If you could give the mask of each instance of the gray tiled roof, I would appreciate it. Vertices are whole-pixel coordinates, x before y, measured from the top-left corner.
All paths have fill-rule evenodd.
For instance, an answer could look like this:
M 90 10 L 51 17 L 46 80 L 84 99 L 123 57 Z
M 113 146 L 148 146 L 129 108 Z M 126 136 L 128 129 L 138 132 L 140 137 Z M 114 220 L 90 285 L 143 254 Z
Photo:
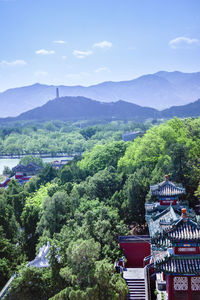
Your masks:
M 155 262 L 155 270 L 161 272 L 173 274 L 177 274 L 194 275 L 200 275 L 200 257 L 199 255 L 197 256 L 176 256 L 166 257 L 162 260 L 159 260 Z
M 163 231 L 163 230 L 161 226 L 161 223 L 168 223 L 170 224 L 178 220 L 179 216 L 174 210 L 172 206 L 168 206 L 165 210 L 155 216 L 152 217 L 147 220 L 148 225 L 149 229 L 150 235 L 152 238 L 155 234 L 160 233 Z
M 188 218 L 187 220 L 180 218 L 178 221 L 173 224 L 168 228 L 163 230 L 163 232 L 158 236 L 153 237 L 151 241 L 154 246 L 166 248 L 172 246 L 176 245 L 181 242 L 185 243 L 186 242 L 195 243 L 196 245 L 200 245 L 200 229 L 199 225 Z
M 186 240 L 184 241 L 189 241 L 193 240 L 200 241 L 200 228 L 197 223 L 194 222 L 188 218 L 186 219 L 180 218 L 174 225 L 171 229 L 165 231 L 165 235 L 167 235 L 170 240 L 173 241 L 182 240 L 180 241 Z
M 181 195 L 185 193 L 185 189 L 177 186 L 173 183 L 167 180 L 165 180 L 159 184 L 150 186 L 150 190 L 152 195 L 155 196 L 176 196 Z

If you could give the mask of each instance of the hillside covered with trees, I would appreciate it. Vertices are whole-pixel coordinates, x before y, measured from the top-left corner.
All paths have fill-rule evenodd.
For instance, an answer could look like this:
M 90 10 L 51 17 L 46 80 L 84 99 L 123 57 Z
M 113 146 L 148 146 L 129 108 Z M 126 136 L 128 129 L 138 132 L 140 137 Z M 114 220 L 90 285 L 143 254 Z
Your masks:
M 177 106 L 173 106 L 163 110 L 158 110 L 151 107 L 143 106 L 121 100 L 108 103 L 95 101 L 95 100 L 83 97 L 61 97 L 47 102 L 44 105 L 25 112 L 16 117 L 11 117 L 0 120 L 1 123 L 6 123 L 23 121 L 29 121 L 40 122 L 56 120 L 72 122 L 83 120 L 88 120 L 97 121 L 106 120 L 107 122 L 110 120 L 133 120 L 136 122 L 144 122 L 150 119 L 169 119 L 175 117 L 185 118 L 188 117 L 200 117 L 200 101 L 199 99 L 191 103 Z
M 81 138 L 91 146 L 84 148 L 85 152 L 82 157 L 78 157 L 58 171 L 54 169 L 49 165 L 45 165 L 40 173 L 23 186 L 12 180 L 6 190 L 0 189 L 0 280 L 1 288 L 13 273 L 17 272 L 18 276 L 13 282 L 9 293 L 5 298 L 6 300 L 21 299 L 31 300 L 38 299 L 64 300 L 91 299 L 126 299 L 127 289 L 126 284 L 119 274 L 115 273 L 113 266 L 114 261 L 121 256 L 118 246 L 118 236 L 130 233 L 144 233 L 146 229 L 145 223 L 144 208 L 145 201 L 150 201 L 149 193 L 149 185 L 159 182 L 163 179 L 164 174 L 169 174 L 171 180 L 181 184 L 186 188 L 187 199 L 193 208 L 198 203 L 200 175 L 200 118 L 198 119 L 173 119 L 165 123 L 149 128 L 143 136 L 137 138 L 132 142 L 123 142 L 118 139 L 119 133 L 109 134 L 107 129 L 115 123 L 105 126 L 106 132 L 102 130 L 97 130 L 94 135 L 87 135 Z M 27 262 L 33 259 L 41 246 L 47 243 L 48 240 L 51 246 L 49 259 L 50 267 L 41 269 L 31 267 L 27 267 Z M 12 132 L 2 139 L 2 143 L 11 136 L 17 134 Z M 102 136 L 108 135 L 108 139 L 101 138 L 94 139 L 95 134 Z M 76 129 L 76 135 L 81 135 L 80 129 Z M 41 132 L 43 128 L 35 130 Z
M 0 125 L 0 155 L 17 155 L 40 154 L 56 155 L 60 153 L 66 153 L 69 155 L 76 154 L 80 154 L 86 150 L 91 150 L 97 143 L 104 144 L 105 143 L 122 139 L 122 133 L 125 132 L 135 131 L 139 130 L 144 131 L 150 127 L 150 123 L 143 124 L 132 121 L 122 122 L 124 121 L 110 121 L 112 122 L 101 121 L 91 122 L 87 121 L 73 122 L 51 121 L 52 122 L 38 123 L 15 123 Z

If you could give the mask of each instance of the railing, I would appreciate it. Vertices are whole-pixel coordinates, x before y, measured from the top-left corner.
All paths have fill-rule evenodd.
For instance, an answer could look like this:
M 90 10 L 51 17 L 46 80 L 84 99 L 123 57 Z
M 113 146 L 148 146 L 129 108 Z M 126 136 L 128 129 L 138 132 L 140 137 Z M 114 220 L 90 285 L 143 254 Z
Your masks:
M 13 275 L 6 284 L 3 288 L 0 293 L 0 299 L 4 298 L 3 297 L 7 292 L 12 282 L 17 276 L 17 275 L 15 272 Z
M 143 259 L 143 264 L 144 268 L 148 263 L 149 265 L 150 260 L 152 257 L 152 255 L 150 255 L 146 257 Z
M 71 157 L 78 156 L 83 154 L 83 152 L 79 153 L 70 153 L 72 154 L 62 152 L 58 152 L 56 153 L 33 153 L 17 154 L 0 154 L 0 159 L 13 159 L 20 158 L 31 155 L 32 156 L 44 158 L 59 157 Z
M 146 300 L 150 300 L 152 299 L 151 294 L 151 283 L 150 276 L 151 278 L 150 271 L 150 270 L 153 265 L 154 264 L 148 264 L 150 265 L 146 265 L 144 268 L 144 272 L 145 284 Z

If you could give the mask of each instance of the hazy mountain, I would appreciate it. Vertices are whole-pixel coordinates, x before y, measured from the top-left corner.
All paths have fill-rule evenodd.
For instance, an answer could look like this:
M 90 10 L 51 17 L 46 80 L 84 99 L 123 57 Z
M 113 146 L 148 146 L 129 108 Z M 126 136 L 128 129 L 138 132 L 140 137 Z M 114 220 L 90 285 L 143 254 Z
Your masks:
M 95 119 L 129 119 L 131 118 L 140 121 L 142 121 L 148 118 L 153 118 L 157 112 L 155 109 L 151 108 L 143 107 L 127 102 L 121 100 L 116 102 L 106 103 L 93 100 L 83 97 L 62 97 L 62 98 L 51 100 L 42 106 L 23 113 L 17 117 L 2 119 L 9 121 L 34 120 L 38 121 L 57 120 L 72 120 Z
M 19 115 L 18 117 L 14 117 L 10 118 L 0 119 L 1 122 L 10 121 L 21 121 L 32 120 L 37 121 L 60 120 L 74 120 L 109 119 L 133 119 L 137 121 L 143 121 L 150 118 L 165 118 L 167 119 L 175 117 L 175 116 L 183 118 L 188 117 L 195 117 L 200 116 L 200 99 L 192 103 L 186 105 L 180 106 L 174 106 L 168 109 L 163 110 L 159 111 L 155 109 L 146 107 L 142 107 L 138 105 L 120 100 L 121 101 L 107 103 L 98 101 L 83 97 L 62 97 L 57 99 L 51 100 L 42 106 L 28 111 Z
M 169 72 L 161 71 L 151 75 L 145 75 L 133 80 L 117 82 L 105 82 L 95 85 L 87 87 L 79 86 L 59 86 L 60 97 L 67 96 L 81 96 L 105 102 L 117 101 L 121 99 L 127 101 L 143 106 L 153 107 L 159 109 L 167 108 L 175 104 L 178 105 L 183 105 L 194 101 L 200 97 L 200 72 L 196 73 Z M 35 84 L 30 86 L 19 88 L 10 89 L 4 92 L 0 93 L 0 117 L 15 116 L 21 113 L 44 104 L 50 99 L 55 99 L 56 86 L 52 86 L 37 84 Z
M 200 99 L 198 99 L 198 100 L 192 103 L 186 105 L 178 106 L 174 106 L 159 112 L 159 116 L 165 118 L 172 118 L 176 116 L 177 117 L 183 118 L 190 117 L 199 117 L 200 115 Z

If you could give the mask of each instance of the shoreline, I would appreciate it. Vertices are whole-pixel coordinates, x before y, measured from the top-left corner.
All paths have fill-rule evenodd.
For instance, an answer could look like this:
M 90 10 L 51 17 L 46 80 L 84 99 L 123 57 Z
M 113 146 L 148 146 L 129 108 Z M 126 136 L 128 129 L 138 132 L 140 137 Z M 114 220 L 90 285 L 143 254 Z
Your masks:
M 21 157 L 25 157 L 25 155 L 24 155 L 20 157 L 18 156 L 14 156 L 10 157 L 8 156 L 1 158 L 0 159 L 0 175 L 2 174 L 5 166 L 9 167 L 11 169 L 19 163 Z M 40 156 L 44 163 L 49 163 L 53 161 L 59 160 L 69 160 L 67 161 L 73 160 L 75 155 L 73 156 L 66 156 L 62 155 L 54 156 L 46 155 L 48 156 Z M 38 155 L 37 157 L 39 157 Z
M 58 154 L 59 153 L 55 154 L 49 154 L 45 153 L 47 154 L 27 154 L 11 155 L 0 155 L 0 159 L 19 159 L 27 156 L 31 156 L 43 158 L 53 158 L 66 157 L 73 158 L 73 157 L 81 155 L 82 154 L 77 153 L 73 154 L 62 153 Z

